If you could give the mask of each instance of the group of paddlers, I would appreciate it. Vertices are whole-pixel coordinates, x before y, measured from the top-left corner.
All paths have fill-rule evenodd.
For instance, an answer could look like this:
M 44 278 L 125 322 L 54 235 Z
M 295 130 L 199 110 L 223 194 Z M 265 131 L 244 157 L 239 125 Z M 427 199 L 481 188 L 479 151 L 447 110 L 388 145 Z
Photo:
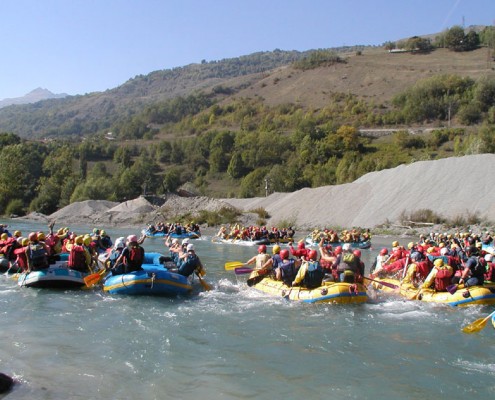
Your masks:
M 340 242 L 349 243 L 357 243 L 371 240 L 371 233 L 369 229 L 363 231 L 355 228 L 351 230 L 342 230 L 340 233 L 335 230 L 331 229 L 323 229 L 325 230 L 316 229 L 311 232 L 311 238 L 314 243 L 318 243 L 323 239 L 325 243 L 336 243 Z
M 48 232 L 30 232 L 25 238 L 18 229 L 9 236 L 9 232 L 3 232 L 0 236 L 0 259 L 4 268 L 13 269 L 28 272 L 45 269 L 58 260 L 60 253 L 68 253 L 68 267 L 81 272 L 91 272 L 96 268 L 98 253 L 105 251 L 112 246 L 112 241 L 105 231 L 95 228 L 91 234 L 78 234 L 69 231 L 69 228 L 61 228 L 54 233 L 52 222 L 48 227 Z
M 307 248 L 304 241 L 299 241 L 296 248 L 290 242 L 287 248 L 281 249 L 280 245 L 275 245 L 272 250 L 272 255 L 267 254 L 265 245 L 259 245 L 258 254 L 246 262 L 246 264 L 255 264 L 255 268 L 247 283 L 254 284 L 262 280 L 265 276 L 270 275 L 275 279 L 282 281 L 288 286 L 301 286 L 311 289 L 321 286 L 324 281 L 339 282 L 346 282 L 352 284 L 363 282 L 365 266 L 361 259 L 361 250 L 352 248 L 349 242 L 333 249 L 331 244 L 325 244 L 322 238 L 316 250 Z
M 398 241 L 394 241 L 390 253 L 386 247 L 381 250 L 371 270 L 371 278 L 391 277 L 399 279 L 405 284 L 411 284 L 418 288 L 430 288 L 439 291 L 447 291 L 450 285 L 463 284 L 467 287 L 481 285 L 485 282 L 495 282 L 495 265 L 493 258 L 493 247 L 487 247 L 494 242 L 488 232 L 484 237 L 471 233 L 458 233 L 456 234 L 431 234 L 427 236 L 421 236 L 418 242 L 410 242 L 406 248 L 400 245 Z
M 269 229 L 265 226 L 259 226 L 253 225 L 245 227 L 238 224 L 235 224 L 228 227 L 224 226 L 221 227 L 216 236 L 225 240 L 234 240 L 253 241 L 265 239 L 275 242 L 282 240 L 291 240 L 295 234 L 295 231 L 293 227 L 282 227 L 284 228 L 272 227 Z
M 160 222 L 153 224 L 149 224 L 147 227 L 147 233 L 151 235 L 160 234 L 168 235 L 169 234 L 174 234 L 181 235 L 187 233 L 193 233 L 200 234 L 200 226 L 192 221 L 189 223 L 183 224 L 179 222 L 170 223 Z

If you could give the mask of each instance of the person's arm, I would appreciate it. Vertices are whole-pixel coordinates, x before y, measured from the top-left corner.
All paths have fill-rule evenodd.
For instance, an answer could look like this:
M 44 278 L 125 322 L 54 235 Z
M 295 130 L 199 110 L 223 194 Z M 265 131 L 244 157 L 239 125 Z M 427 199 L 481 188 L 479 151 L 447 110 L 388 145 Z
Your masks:
M 300 284 L 303 280 L 307 271 L 308 265 L 307 263 L 303 263 L 299 269 L 295 278 L 293 282 L 292 281 L 292 286 L 296 286 Z
M 430 272 L 422 286 L 422 288 L 428 288 L 431 286 L 435 279 L 437 271 L 437 268 L 433 268 Z

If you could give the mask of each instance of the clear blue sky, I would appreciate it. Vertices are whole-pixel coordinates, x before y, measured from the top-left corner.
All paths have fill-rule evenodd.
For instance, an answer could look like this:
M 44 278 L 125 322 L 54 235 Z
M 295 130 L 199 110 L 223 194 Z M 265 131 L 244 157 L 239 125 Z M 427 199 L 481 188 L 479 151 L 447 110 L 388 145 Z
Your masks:
M 440 32 L 455 25 L 476 25 L 493 25 L 495 18 L 495 0 L 0 0 L 0 35 L 1 39 L 0 86 L 0 99 L 19 97 L 38 87 L 45 88 L 55 93 L 82 94 L 114 88 L 137 75 L 199 62 L 235 57 L 259 51 L 284 50 L 305 50 L 358 44 L 375 45 L 412 36 Z

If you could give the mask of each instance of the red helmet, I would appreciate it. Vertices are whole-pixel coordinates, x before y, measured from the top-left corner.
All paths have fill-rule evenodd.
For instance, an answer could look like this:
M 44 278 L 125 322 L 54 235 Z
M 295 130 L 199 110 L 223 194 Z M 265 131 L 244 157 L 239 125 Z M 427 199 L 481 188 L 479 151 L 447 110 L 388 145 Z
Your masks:
M 361 256 L 361 251 L 358 249 L 357 249 L 353 251 L 353 253 L 355 256 L 360 258 Z
M 301 242 L 298 243 L 298 249 L 305 249 L 305 243 L 301 241 Z
M 403 258 L 402 257 L 402 251 L 400 250 L 396 250 L 393 252 L 393 256 L 397 259 Z
M 263 245 L 259 245 L 258 250 L 259 253 L 265 253 L 266 251 L 266 245 L 262 244 Z
M 332 245 L 328 244 L 325 246 L 325 248 L 326 250 L 331 251 L 332 249 Z
M 388 253 L 388 252 L 387 248 L 382 248 L 380 252 L 380 255 L 387 255 Z
M 342 252 L 342 246 L 337 246 L 335 249 L 334 253 L 337 255 L 341 254 Z
M 31 232 L 28 236 L 29 241 L 37 241 L 38 239 L 37 233 L 35 232 Z
M 311 260 L 316 260 L 317 258 L 317 254 L 316 250 L 310 250 L 308 254 L 308 258 Z
M 135 235 L 129 235 L 127 238 L 127 242 L 130 243 L 137 242 L 138 240 L 137 236 Z
M 286 249 L 284 249 L 280 251 L 280 258 L 281 256 L 282 260 L 284 260 L 289 258 L 289 251 Z

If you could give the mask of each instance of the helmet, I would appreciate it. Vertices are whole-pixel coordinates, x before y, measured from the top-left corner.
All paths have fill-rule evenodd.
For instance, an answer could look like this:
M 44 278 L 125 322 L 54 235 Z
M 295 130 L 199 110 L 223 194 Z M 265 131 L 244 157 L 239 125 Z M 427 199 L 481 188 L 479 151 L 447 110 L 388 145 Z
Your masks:
M 471 254 L 476 252 L 476 247 L 472 246 L 466 246 L 465 249 L 465 251 L 467 254 Z
M 84 242 L 84 237 L 82 236 L 77 236 L 75 239 L 75 243 L 78 245 L 82 245 Z
M 182 245 L 186 245 L 189 244 L 189 238 L 186 238 L 182 240 Z
M 176 238 L 175 237 L 172 241 L 172 244 L 178 244 L 179 242 L 180 241 Z
M 392 241 L 392 247 L 396 247 L 399 246 L 399 242 L 398 241 L 394 241 L 393 243 Z
M 443 256 L 447 254 L 448 252 L 448 248 L 444 247 L 443 247 L 440 252 L 441 255 Z
M 484 258 L 486 262 L 487 261 L 488 262 L 492 262 L 493 259 L 493 255 L 491 254 L 486 254 Z
M 275 254 L 279 254 L 281 250 L 280 246 L 279 245 L 275 245 L 272 250 L 272 253 Z
M 289 258 L 289 251 L 286 249 L 284 249 L 280 251 L 280 258 L 281 256 L 282 260 L 284 260 Z
M 127 238 L 127 241 L 130 243 L 139 241 L 138 240 L 138 239 L 136 235 L 129 235 Z
M 411 260 L 418 261 L 416 260 L 420 260 L 421 256 L 419 252 L 415 251 L 416 252 L 412 252 L 411 257 L 410 255 L 411 259 Z
M 29 241 L 36 241 L 38 240 L 37 233 L 35 232 L 31 232 L 28 236 Z
M 346 243 L 342 246 L 342 250 L 345 251 L 349 251 L 351 249 L 351 245 L 350 243 Z
M 29 239 L 27 238 L 23 238 L 22 241 L 21 245 L 23 246 L 27 246 L 29 243 Z
M 100 236 L 101 234 L 102 236 L 107 234 L 106 233 L 104 230 L 101 230 L 100 232 Z
M 428 247 L 427 252 L 428 253 L 430 254 L 434 252 L 434 247 Z
M 8 237 L 7 233 L 3 233 L 0 235 L 0 239 L 3 240 L 7 240 L 8 238 Z
M 353 251 L 354 256 L 359 257 L 360 259 L 361 255 L 361 251 L 358 249 L 357 249 Z
M 305 243 L 303 241 L 299 241 L 301 242 L 298 242 L 298 249 L 305 249 Z
M 445 243 L 441 242 L 439 245 L 439 248 L 444 248 L 445 247 Z
M 308 258 L 311 260 L 316 260 L 317 258 L 317 254 L 316 250 L 310 250 L 308 254 Z
M 422 253 L 424 251 L 424 247 L 420 245 L 419 244 L 417 248 L 418 252 Z
M 337 246 L 335 249 L 334 253 L 337 255 L 342 253 L 342 246 Z
M 89 246 L 91 244 L 92 240 L 90 236 L 89 235 L 85 235 L 83 238 L 83 242 L 85 246 Z
M 388 253 L 388 252 L 387 248 L 382 248 L 380 251 L 380 255 L 387 255 Z
M 402 258 L 402 251 L 400 250 L 396 250 L 393 252 L 393 256 L 398 259 Z
M 414 246 L 414 242 L 409 242 L 407 247 L 408 247 L 409 250 L 413 248 Z
M 42 241 L 46 239 L 44 238 L 46 238 L 44 233 L 42 232 L 38 232 L 37 236 L 38 238 L 38 240 L 42 240 Z
M 17 229 L 14 233 L 15 238 L 16 237 L 20 237 L 22 235 L 20 231 L 18 230 Z
M 121 249 L 125 247 L 125 242 L 124 237 L 120 237 L 116 239 L 114 247 L 116 249 Z
M 187 251 L 194 251 L 194 245 L 191 243 L 190 242 L 187 246 Z
M 332 249 L 332 245 L 328 244 L 325 246 L 325 248 L 326 250 L 331 251 Z
M 440 267 L 444 265 L 444 263 L 442 259 L 441 258 L 437 258 L 436 260 L 435 258 L 434 265 L 436 267 Z
M 266 245 L 263 244 L 258 247 L 258 252 L 261 253 L 265 253 L 266 251 Z

